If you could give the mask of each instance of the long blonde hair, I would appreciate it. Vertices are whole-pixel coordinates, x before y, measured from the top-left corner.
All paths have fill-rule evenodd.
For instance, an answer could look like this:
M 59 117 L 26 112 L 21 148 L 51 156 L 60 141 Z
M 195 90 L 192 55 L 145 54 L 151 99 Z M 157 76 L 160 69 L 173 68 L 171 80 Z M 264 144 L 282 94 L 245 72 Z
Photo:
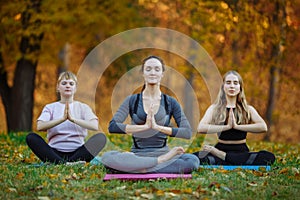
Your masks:
M 235 108 L 234 113 L 237 123 L 238 124 L 248 124 L 250 120 L 250 114 L 244 91 L 244 87 L 243 81 L 239 73 L 235 71 L 231 70 L 224 74 L 223 79 L 223 83 L 219 91 L 218 96 L 214 104 L 215 105 L 212 116 L 212 123 L 215 124 L 225 124 L 228 117 L 228 113 L 226 110 L 227 101 L 226 100 L 226 95 L 224 91 L 224 87 L 225 79 L 229 74 L 232 74 L 238 77 L 239 82 L 240 86 L 240 91 L 236 98 L 236 110 Z

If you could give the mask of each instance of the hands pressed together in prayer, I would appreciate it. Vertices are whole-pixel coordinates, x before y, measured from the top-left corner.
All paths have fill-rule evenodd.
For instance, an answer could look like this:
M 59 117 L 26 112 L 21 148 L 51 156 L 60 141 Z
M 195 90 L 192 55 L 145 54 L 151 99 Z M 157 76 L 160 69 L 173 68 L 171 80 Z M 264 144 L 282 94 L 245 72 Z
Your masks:
M 230 129 L 234 129 L 239 125 L 236 123 L 236 119 L 234 115 L 233 108 L 230 108 L 228 120 L 227 127 Z
M 157 130 L 158 126 L 155 120 L 154 113 L 154 104 L 151 104 L 151 105 L 148 111 L 146 123 L 145 123 L 150 130 L 150 128 L 153 129 Z
M 67 101 L 65 104 L 64 116 L 63 117 L 64 121 L 67 120 L 71 121 L 71 122 L 75 123 L 75 120 L 72 116 L 70 110 L 69 102 Z
M 171 135 L 172 133 L 172 128 L 167 126 L 159 125 L 156 123 L 155 116 L 155 109 L 156 111 L 160 108 L 155 108 L 155 106 L 159 106 L 159 104 L 151 104 L 149 109 L 148 112 L 146 122 L 145 124 L 148 129 L 151 129 L 159 131 L 164 133 L 168 135 Z

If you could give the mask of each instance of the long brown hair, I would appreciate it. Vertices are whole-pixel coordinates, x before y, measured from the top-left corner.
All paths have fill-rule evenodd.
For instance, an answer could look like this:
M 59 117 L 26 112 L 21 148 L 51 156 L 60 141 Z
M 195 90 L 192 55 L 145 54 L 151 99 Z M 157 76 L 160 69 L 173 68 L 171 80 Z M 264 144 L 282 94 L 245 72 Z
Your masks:
M 224 74 L 223 79 L 223 83 L 219 91 L 218 96 L 214 104 L 215 106 L 213 112 L 212 119 L 212 123 L 215 124 L 222 124 L 226 123 L 226 119 L 228 118 L 228 113 L 226 109 L 227 102 L 226 99 L 226 95 L 224 91 L 224 87 L 225 79 L 229 74 L 232 74 L 238 77 L 239 82 L 240 86 L 240 91 L 236 98 L 236 108 L 234 112 L 236 118 L 237 124 L 248 124 L 250 120 L 250 114 L 244 91 L 244 85 L 243 80 L 239 73 L 235 71 L 231 70 Z

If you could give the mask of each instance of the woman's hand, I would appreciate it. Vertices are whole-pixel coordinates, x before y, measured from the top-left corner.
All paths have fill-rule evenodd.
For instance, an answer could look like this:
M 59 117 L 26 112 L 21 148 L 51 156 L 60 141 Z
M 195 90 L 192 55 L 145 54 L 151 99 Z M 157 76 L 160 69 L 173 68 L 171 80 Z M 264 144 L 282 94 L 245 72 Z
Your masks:
M 234 118 L 234 114 L 232 108 L 230 108 L 228 117 L 227 128 L 229 129 L 233 128 L 234 121 L 235 119 Z
M 70 112 L 70 108 L 68 100 L 65 104 L 64 117 L 63 115 L 64 121 L 67 120 L 71 121 L 71 122 L 75 123 L 75 119 L 71 116 Z
M 151 126 L 150 128 L 154 130 L 156 130 L 165 134 L 170 135 L 172 134 L 172 128 L 159 125 L 156 123 L 154 115 L 154 106 L 152 103 L 148 112 L 148 115 L 152 116 L 151 117 Z
M 68 102 L 66 102 L 64 112 L 64 116 L 63 117 L 64 121 L 68 119 L 69 107 L 69 106 Z
M 72 122 L 75 123 L 75 120 L 72 116 L 70 110 L 69 102 L 66 102 L 65 111 L 65 115 L 67 115 L 67 119 Z
M 154 113 L 154 106 L 152 103 L 150 107 L 151 121 L 151 128 L 157 130 L 158 128 L 158 126 L 155 120 Z
M 148 129 L 152 128 L 152 119 L 153 121 L 152 116 L 153 111 L 151 107 L 150 108 L 148 111 L 147 118 L 146 119 L 146 123 L 145 124 Z
M 229 116 L 228 123 L 229 129 L 234 128 L 232 129 L 236 128 L 237 125 L 235 116 L 234 115 L 233 109 L 231 108 L 230 107 Z

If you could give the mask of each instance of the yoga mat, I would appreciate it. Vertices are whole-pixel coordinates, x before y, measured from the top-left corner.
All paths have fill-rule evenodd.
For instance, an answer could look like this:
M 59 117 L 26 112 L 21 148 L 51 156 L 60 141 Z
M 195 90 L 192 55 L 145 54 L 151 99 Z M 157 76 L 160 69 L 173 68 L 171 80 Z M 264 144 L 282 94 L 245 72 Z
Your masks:
M 226 166 L 222 165 L 200 165 L 200 168 L 212 169 L 215 168 L 227 170 L 233 170 L 238 168 L 251 170 L 255 170 L 266 169 L 264 170 L 269 171 L 271 168 L 271 166 L 253 166 L 249 165 L 237 166 L 239 165 L 235 166 L 227 165 Z
M 167 179 L 184 178 L 192 178 L 192 175 L 190 174 L 173 174 L 159 173 L 156 173 L 152 174 L 106 174 L 103 180 L 106 181 L 115 179 L 122 180 L 143 180 L 156 179 L 163 178 Z

